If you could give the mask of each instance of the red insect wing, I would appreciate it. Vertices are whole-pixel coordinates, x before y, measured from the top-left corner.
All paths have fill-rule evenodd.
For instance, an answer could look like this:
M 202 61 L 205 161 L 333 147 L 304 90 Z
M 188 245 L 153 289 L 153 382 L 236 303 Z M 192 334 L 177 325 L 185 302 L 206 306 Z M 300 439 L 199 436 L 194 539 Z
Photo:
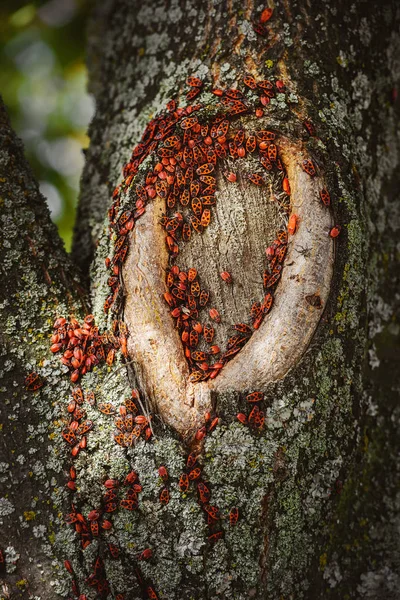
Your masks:
M 121 432 L 125 432 L 126 428 L 125 427 L 125 422 L 124 418 L 120 417 L 119 417 L 115 419 L 114 423 L 115 425 Z
M 282 187 L 284 192 L 288 195 L 290 195 L 291 191 L 290 189 L 290 185 L 289 181 L 287 177 L 284 177 L 283 181 L 282 182 Z
M 136 472 L 135 471 L 131 471 L 126 477 L 124 483 L 124 485 L 132 485 L 138 478 L 138 476 Z
M 197 305 L 195 297 L 193 295 L 189 294 L 187 297 L 187 302 L 189 307 L 191 311 L 196 311 L 197 309 Z
M 116 432 L 118 433 L 114 433 L 114 441 L 118 444 L 123 447 L 125 447 L 125 445 L 124 434 L 120 432 Z
M 196 216 L 196 217 L 200 217 L 202 212 L 202 204 L 199 198 L 193 197 L 195 198 L 192 198 L 191 206 L 193 211 Z
M 246 141 L 246 151 L 249 153 L 253 153 L 256 149 L 257 145 L 256 138 L 255 136 L 249 136 Z
M 232 277 L 230 273 L 226 271 L 224 271 L 220 273 L 222 280 L 228 283 L 233 283 L 233 281 Z
M 269 288 L 273 286 L 277 283 L 280 278 L 281 274 L 281 272 L 280 271 L 272 274 L 267 283 L 264 287 Z
M 180 197 L 180 202 L 182 206 L 187 206 L 190 200 L 190 195 L 188 190 L 186 189 L 184 189 Z
M 233 142 L 229 142 L 229 152 L 232 158 L 236 159 L 237 157 L 238 159 L 238 150 L 237 145 Z
M 203 226 L 202 226 L 200 221 L 196 216 L 192 215 L 190 218 L 190 222 L 193 229 L 199 233 L 202 233 L 203 231 Z
M 243 80 L 244 84 L 251 89 L 253 89 L 253 90 L 257 88 L 257 83 L 255 79 L 251 76 L 245 76 Z
M 114 502 L 107 502 L 104 507 L 104 510 L 106 513 L 110 513 L 115 511 L 118 507 L 116 503 Z
M 213 164 L 215 165 L 217 161 L 217 155 L 215 151 L 211 148 L 209 148 L 206 154 L 208 162 Z
M 160 493 L 159 500 L 162 505 L 167 505 L 169 502 L 170 498 L 169 491 L 167 487 L 164 487 L 161 491 Z
M 202 87 L 203 85 L 203 84 L 202 80 L 196 77 L 188 77 L 186 81 L 187 85 L 191 87 Z
M 119 556 L 119 551 L 120 553 L 119 547 L 112 543 L 108 543 L 108 548 L 112 558 L 117 559 Z
M 262 80 L 262 81 L 257 82 L 257 86 L 262 89 L 265 90 L 269 90 L 267 91 L 273 90 L 273 85 L 270 81 L 266 80 Z
M 83 435 L 92 429 L 93 429 L 94 425 L 93 421 L 89 420 L 88 420 L 81 424 L 77 430 L 77 434 L 79 435 Z
M 167 184 L 165 181 L 161 180 L 157 180 L 155 187 L 158 196 L 160 196 L 162 198 L 166 198 L 168 189 Z
M 199 341 L 199 337 L 197 332 L 192 330 L 190 333 L 189 340 L 189 344 L 191 348 L 193 348 L 197 347 Z
M 194 127 L 198 122 L 198 118 L 195 116 L 191 117 L 189 117 L 182 120 L 180 124 L 181 128 L 185 130 Z
M 136 405 L 133 401 L 133 400 L 129 398 L 124 400 L 124 404 L 128 412 L 135 413 L 139 412 L 138 411 L 138 409 Z
M 278 232 L 277 238 L 280 244 L 287 244 L 288 240 L 288 234 L 286 230 L 282 230 Z
M 197 351 L 193 351 L 192 353 L 191 351 L 191 358 L 196 362 L 202 362 L 207 360 L 207 354 L 204 352 Z
M 209 175 L 201 175 L 200 178 L 200 180 L 208 186 L 215 186 L 216 182 L 216 179 L 213 177 Z
M 125 509 L 130 511 L 134 510 L 138 508 L 138 504 L 137 500 L 133 499 L 122 499 L 120 502 L 120 506 Z
M 263 177 L 258 174 L 254 173 L 255 174 L 249 174 L 248 177 L 249 180 L 256 185 L 259 186 L 263 185 L 265 183 Z
M 159 475 L 163 481 L 167 481 L 168 479 L 168 472 L 165 466 L 160 466 L 158 470 Z
M 217 128 L 217 137 L 225 137 L 227 134 L 229 130 L 230 123 L 228 119 L 223 119 L 219 124 Z
M 197 461 L 197 455 L 194 453 L 190 453 L 188 456 L 186 464 L 188 468 L 190 468 L 194 467 Z
M 152 557 L 153 553 L 151 549 L 150 548 L 146 548 L 148 549 L 143 550 L 140 555 L 139 554 L 138 560 L 142 561 L 143 560 L 148 560 Z
M 195 281 L 191 283 L 190 287 L 190 291 L 193 296 L 198 297 L 200 294 L 200 285 L 198 281 Z
M 287 246 L 288 245 L 284 244 L 277 249 L 276 253 L 276 257 L 277 257 L 279 262 L 282 263 L 285 257 L 287 250 Z
M 239 91 L 241 90 L 234 89 L 230 88 L 232 89 L 228 89 L 224 92 L 227 97 L 234 99 L 242 99 L 243 97 L 243 93 Z
M 185 164 L 186 165 L 191 165 L 194 161 L 193 153 L 190 148 L 189 146 L 185 146 L 184 150 L 183 151 L 183 161 Z
M 288 222 L 288 232 L 290 235 L 294 235 L 298 227 L 299 218 L 298 217 L 296 214 L 291 214 L 291 215 Z
M 204 325 L 203 333 L 204 339 L 205 339 L 207 343 L 211 344 L 213 340 L 215 332 L 214 328 L 212 326 L 208 325 Z
M 167 103 L 166 107 L 169 112 L 174 112 L 176 110 L 177 106 L 177 105 L 176 101 L 172 99 Z
M 189 377 L 189 381 L 192 383 L 196 383 L 203 380 L 204 379 L 204 375 L 201 371 L 197 371 L 197 370 L 191 373 Z
M 86 397 L 85 398 L 89 405 L 93 407 L 96 403 L 95 396 L 94 392 L 90 391 L 86 393 Z
M 200 294 L 199 301 L 199 305 L 202 307 L 204 307 L 207 303 L 209 299 L 209 292 L 202 290 Z
M 276 136 L 276 134 L 274 132 L 266 130 L 262 130 L 255 133 L 259 141 L 271 141 L 275 140 Z
M 254 420 L 254 424 L 256 428 L 261 429 L 263 428 L 265 421 L 265 417 L 263 411 L 259 411 L 256 415 Z
M 214 520 L 218 520 L 219 516 L 219 511 L 217 507 L 209 504 L 205 504 L 203 507 L 203 508 L 208 515 Z
M 186 94 L 186 100 L 190 102 L 192 100 L 198 96 L 200 94 L 201 90 L 200 88 L 194 87 Z
M 191 471 L 190 471 L 188 476 L 189 478 L 189 480 L 193 480 L 198 479 L 201 475 L 201 471 L 199 467 L 195 468 Z
M 189 241 L 191 236 L 191 228 L 190 224 L 186 223 L 184 223 L 182 230 L 182 237 L 184 241 Z
M 71 445 L 73 445 L 76 441 L 76 437 L 74 433 L 68 429 L 64 429 L 62 433 L 62 436 L 67 443 Z
M 237 347 L 234 347 L 229 350 L 228 350 L 223 354 L 223 358 L 225 359 L 233 356 L 237 354 L 240 350 L 241 349 L 240 346 L 235 346 Z
M 197 181 L 192 181 L 190 184 L 190 195 L 197 197 L 200 191 L 200 183 Z
M 214 164 L 210 163 L 206 163 L 197 168 L 196 173 L 199 175 L 206 175 L 212 173 L 214 170 Z
M 90 529 L 93 536 L 96 537 L 99 535 L 99 525 L 97 521 L 92 521 L 90 524 Z
M 209 196 L 201 196 L 201 200 L 203 205 L 206 206 L 210 206 L 215 205 L 216 201 L 215 197 L 211 195 Z
M 82 404 L 84 400 L 84 397 L 83 392 L 81 387 L 75 387 L 72 391 L 72 395 L 74 399 L 78 404 Z
M 270 161 L 276 161 L 277 155 L 277 148 L 275 144 L 270 144 L 268 147 L 268 157 Z
M 134 415 L 130 414 L 125 417 L 125 428 L 127 432 L 131 432 L 133 428 L 133 416 Z
M 245 334 L 250 335 L 252 334 L 252 330 L 251 329 L 248 325 L 241 323 L 237 324 L 236 324 L 233 326 L 235 330 Z
M 148 595 L 149 600 L 158 600 L 158 597 L 153 587 L 149 586 L 146 589 L 147 597 Z
M 184 473 L 180 476 L 179 483 L 179 488 L 181 492 L 185 492 L 188 490 L 189 484 L 189 479 L 187 474 L 185 473 Z
M 210 491 L 206 485 L 202 482 L 197 483 L 197 487 L 201 503 L 208 503 L 210 499 L 211 495 Z
M 327 189 L 321 189 L 319 193 L 321 200 L 325 206 L 329 206 L 331 203 L 330 195 Z
M 214 148 L 215 146 L 215 151 L 218 157 L 221 158 L 226 158 L 227 155 L 225 147 L 220 144 L 221 143 L 216 142 Z
M 216 186 L 214 185 L 210 185 L 201 190 L 202 195 L 206 196 L 215 194 L 216 190 Z
M 250 424 L 254 425 L 255 423 L 256 418 L 260 411 L 258 405 L 255 405 L 249 415 L 248 420 L 249 424 Z
M 193 157 L 193 161 L 197 164 L 205 163 L 204 162 L 204 158 L 203 154 L 198 146 L 194 146 L 192 151 Z M 197 172 L 198 174 L 202 174 L 203 173 L 198 173 L 198 169 Z
M 165 148 L 162 148 L 158 149 L 157 154 L 160 158 L 171 158 L 173 157 L 175 153 L 174 150 L 167 148 L 163 147 Z M 145 201 L 147 201 L 147 192 L 146 195 Z
M 235 526 L 237 523 L 239 516 L 239 512 L 238 508 L 234 507 L 235 508 L 232 508 L 229 514 L 229 520 L 230 526 Z
M 260 392 L 254 392 L 246 396 L 246 401 L 250 403 L 254 403 L 259 402 L 263 400 L 263 394 Z
M 202 227 L 206 227 L 209 225 L 211 218 L 211 211 L 208 209 L 204 209 L 201 216 L 200 222 Z
M 305 172 L 312 177 L 316 175 L 316 172 L 315 167 L 313 163 L 310 159 L 307 159 L 302 162 L 302 167 Z
M 252 306 L 250 312 L 250 314 L 252 318 L 253 319 L 257 317 L 258 317 L 261 312 L 261 305 L 259 302 L 255 302 Z
M 167 148 L 173 148 L 179 145 L 181 140 L 179 136 L 173 135 L 164 140 L 164 147 Z

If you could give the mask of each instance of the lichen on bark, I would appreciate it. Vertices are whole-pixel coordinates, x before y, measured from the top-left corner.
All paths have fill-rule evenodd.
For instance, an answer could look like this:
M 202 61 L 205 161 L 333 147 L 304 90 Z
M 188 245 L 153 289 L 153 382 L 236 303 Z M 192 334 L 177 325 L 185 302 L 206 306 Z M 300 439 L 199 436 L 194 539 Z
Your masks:
M 281 380 L 265 388 L 266 427 L 261 435 L 254 435 L 234 419 L 246 404 L 243 395 L 227 391 L 212 398 L 222 424 L 207 438 L 202 456 L 204 478 L 211 483 L 212 499 L 225 517 L 232 506 L 238 506 L 241 515 L 236 529 L 224 525 L 225 538 L 208 547 L 204 520 L 193 492 L 182 498 L 177 485 L 187 451 L 176 434 L 154 417 L 155 441 L 126 450 L 117 449 L 112 440 L 112 421 L 94 410 L 87 415 L 97 420 L 90 451 L 76 462 L 80 473 L 78 497 L 85 513 L 96 505 L 105 477 L 121 478 L 134 467 L 144 488 L 139 513 L 118 512 L 113 527 L 128 564 L 105 560 L 113 590 L 126 589 L 133 600 L 142 596 L 128 563 L 147 545 L 154 548 L 154 559 L 142 567 L 162 598 L 232 598 L 294 596 L 298 598 L 397 598 L 398 551 L 392 530 L 398 518 L 395 494 L 395 385 L 384 349 L 398 336 L 395 294 L 398 215 L 393 202 L 398 189 L 397 103 L 391 103 L 390 92 L 399 80 L 396 6 L 387 1 L 380 11 L 370 11 L 367 4 L 341 5 L 275 2 L 269 40 L 257 39 L 250 22 L 263 6 L 239 3 L 154 3 L 140 6 L 119 0 L 101 7 L 104 16 L 93 20 L 90 52 L 97 109 L 92 127 L 75 238 L 75 260 L 91 278 L 91 309 L 102 329 L 107 323 L 102 309 L 107 287 L 103 261 L 110 251 L 105 218 L 112 190 L 120 179 L 120 171 L 148 121 L 182 85 L 188 73 L 232 85 L 246 72 L 284 79 L 291 93 L 271 101 L 271 113 L 292 136 L 293 113 L 316 123 L 318 138 L 300 134 L 311 154 L 322 164 L 332 194 L 335 218 L 344 227 L 336 247 L 333 282 L 320 327 L 303 359 Z M 71 559 L 82 589 L 99 546 L 95 542 L 82 554 L 73 533 L 62 520 L 68 508 L 65 480 L 66 456 L 59 426 L 70 389 L 67 376 L 47 351 L 53 316 L 73 313 L 80 319 L 89 308 L 84 293 L 82 302 L 76 269 L 63 252 L 17 142 L 3 117 L 0 163 L 2 223 L 9 235 L 3 241 L 1 262 L 9 288 L 2 300 L 4 426 L 1 474 L 7 495 L 1 505 L 9 584 L 16 593 L 16 582 L 27 578 L 31 592 L 43 598 L 68 597 L 70 581 L 61 570 L 61 559 Z M 106 367 L 86 376 L 83 385 L 118 406 L 135 381 L 117 364 L 108 373 Z M 156 467 L 166 464 L 172 481 L 170 505 L 161 508 L 157 498 L 162 485 Z M 34 395 L 24 391 L 23 380 L 27 370 L 38 370 L 48 384 Z M 21 555 L 12 574 L 15 551 Z M 13 543 L 16 527 L 21 541 Z

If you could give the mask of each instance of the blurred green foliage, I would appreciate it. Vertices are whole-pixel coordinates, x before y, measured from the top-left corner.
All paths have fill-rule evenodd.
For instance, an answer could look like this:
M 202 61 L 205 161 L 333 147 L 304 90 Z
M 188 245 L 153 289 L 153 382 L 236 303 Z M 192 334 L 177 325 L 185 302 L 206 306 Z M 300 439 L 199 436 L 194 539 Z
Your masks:
M 34 1 L 29 3 L 20 3 L 10 0 L 0 0 L 0 92 L 7 106 L 14 129 L 23 140 L 27 157 L 40 183 L 42 193 L 47 199 L 53 219 L 56 224 L 68 250 L 70 249 L 80 177 L 83 165 L 82 149 L 88 146 L 86 131 L 94 109 L 93 100 L 86 92 L 87 76 L 85 62 L 86 21 L 89 8 L 89 0 L 51 0 L 47 2 Z

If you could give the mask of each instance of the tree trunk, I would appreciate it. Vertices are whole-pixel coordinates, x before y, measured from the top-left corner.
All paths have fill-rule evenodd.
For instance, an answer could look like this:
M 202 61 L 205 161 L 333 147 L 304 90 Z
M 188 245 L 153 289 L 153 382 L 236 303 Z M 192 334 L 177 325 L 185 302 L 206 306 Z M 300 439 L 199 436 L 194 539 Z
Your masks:
M 0 308 L 2 339 L 2 421 L 0 541 L 6 564 L 0 567 L 3 598 L 163 598 L 184 600 L 210 598 L 342 598 L 400 599 L 396 444 L 399 416 L 395 401 L 399 385 L 398 271 L 396 267 L 398 215 L 395 199 L 400 188 L 397 89 L 399 77 L 399 9 L 390 0 L 372 8 L 369 4 L 276 2 L 271 18 L 257 2 L 128 2 L 113 0 L 96 9 L 89 27 L 88 64 L 97 109 L 91 128 L 71 261 L 64 250 L 2 106 L 0 164 L 3 292 Z M 183 138 L 182 119 L 195 116 L 204 127 L 223 110 L 234 136 L 242 129 L 246 138 L 261 131 L 274 131 L 282 169 L 261 170 L 256 154 L 218 160 L 214 170 L 217 190 L 209 227 L 180 245 L 177 258 L 168 253 L 160 219 L 184 208 L 167 210 L 161 187 L 126 232 L 129 251 L 118 275 L 122 285 L 108 313 L 103 307 L 110 290 L 104 260 L 115 256 L 124 210 L 137 210 L 137 187 L 160 160 L 158 145 L 135 171 L 131 155 L 151 119 L 175 113 L 164 108 L 172 98 L 185 108 L 188 76 L 201 78 L 204 87 L 191 103 L 202 107 L 179 117 L 175 131 Z M 274 289 L 274 305 L 241 351 L 196 383 L 197 363 L 191 354 L 189 361 L 164 296 L 166 275 L 175 263 L 185 272 L 195 267 L 202 289 L 210 291 L 210 303 L 198 312 L 204 326 L 209 308 L 217 308 L 223 321 L 215 326 L 215 344 L 225 349 L 234 323 L 249 323 L 250 306 Z M 74 417 L 79 425 L 72 446 L 86 435 L 88 447 L 72 450 L 61 434 L 71 420 L 71 368 L 49 351 L 55 318 L 74 318 L 80 323 L 92 312 L 101 335 L 122 319 L 128 327 L 127 350 L 122 324 L 118 332 L 122 349 L 111 362 L 115 336 L 102 337 L 109 364 L 99 358 L 75 384 L 97 399 L 74 407 L 88 416 Z M 263 291 L 265 252 L 291 216 L 295 221 L 279 283 Z M 135 444 L 128 443 L 108 412 L 119 411 L 127 436 L 131 391 L 134 387 L 139 420 L 153 416 Z M 201 476 L 184 491 L 188 453 L 196 454 Z M 260 85 L 255 92 L 242 83 L 245 76 L 273 83 L 270 97 Z M 235 116 L 231 87 L 240 89 L 247 111 Z M 265 422 L 238 421 L 237 414 L 248 415 L 254 405 L 265 414 Z M 199 480 L 212 492 L 208 503 L 195 491 Z M 265 184 L 257 188 L 246 175 L 262 172 Z M 263 401 L 250 405 L 245 396 L 260 390 Z M 326 207 L 318 194 L 328 188 L 332 202 Z M 107 211 L 120 202 L 110 230 Z M 219 277 L 224 270 L 232 274 L 232 285 Z M 290 195 L 281 191 L 284 176 L 289 180 Z M 204 413 L 219 419 L 211 429 Z M 342 227 L 339 237 L 329 235 L 334 225 Z M 228 181 L 223 171 L 234 172 L 237 182 Z M 138 508 L 123 502 L 138 497 Z M 125 482 L 132 469 L 139 478 Z M 86 418 L 93 424 L 82 434 Z M 218 519 L 212 518 L 213 506 L 218 507 Z

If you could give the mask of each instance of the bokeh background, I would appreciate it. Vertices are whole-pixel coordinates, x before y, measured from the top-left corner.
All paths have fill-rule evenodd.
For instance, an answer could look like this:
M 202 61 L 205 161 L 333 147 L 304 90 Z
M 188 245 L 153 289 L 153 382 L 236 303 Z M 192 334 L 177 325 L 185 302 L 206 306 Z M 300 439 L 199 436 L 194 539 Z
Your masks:
M 86 26 L 90 5 L 89 0 L 58 0 L 23 2 L 0 0 L 0 92 L 7 106 L 13 127 L 24 142 L 26 154 L 40 184 L 41 191 L 47 199 L 53 220 L 57 225 L 67 250 L 70 250 L 80 180 L 84 159 L 82 150 L 87 147 L 89 141 L 86 134 L 94 109 L 93 99 L 87 92 L 87 73 L 85 63 Z

